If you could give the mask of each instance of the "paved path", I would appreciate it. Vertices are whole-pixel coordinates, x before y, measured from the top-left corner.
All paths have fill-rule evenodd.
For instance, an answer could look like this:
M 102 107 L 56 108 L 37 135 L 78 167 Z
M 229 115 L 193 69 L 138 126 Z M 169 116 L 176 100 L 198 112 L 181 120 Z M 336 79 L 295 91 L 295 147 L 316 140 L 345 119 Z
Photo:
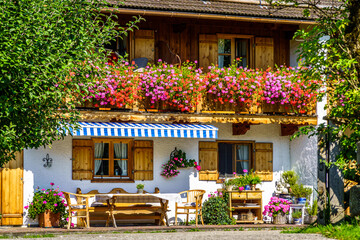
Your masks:
M 89 234 L 79 234 L 59 235 L 55 235 L 55 237 L 45 238 L 38 238 L 36 239 L 51 240 L 96 240 L 94 239 L 107 240 L 154 240 L 208 240 L 212 239 L 219 240 L 232 240 L 236 239 L 257 240 L 295 240 L 299 239 L 304 240 L 324 240 L 329 238 L 327 238 L 317 234 L 284 234 L 279 231 L 275 230 L 261 230 L 249 231 L 211 231 L 189 232 L 180 232 L 158 233 L 121 233 Z M 16 238 L 19 239 L 25 239 L 23 238 Z

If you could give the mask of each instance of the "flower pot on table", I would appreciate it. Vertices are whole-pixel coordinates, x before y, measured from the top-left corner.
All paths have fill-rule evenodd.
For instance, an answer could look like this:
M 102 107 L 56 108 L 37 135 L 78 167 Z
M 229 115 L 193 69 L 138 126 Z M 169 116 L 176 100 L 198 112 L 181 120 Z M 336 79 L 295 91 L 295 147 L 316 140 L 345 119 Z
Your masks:
M 303 198 L 297 198 L 297 204 L 304 204 L 305 206 L 306 202 L 306 198 L 302 197 Z
M 294 224 L 297 225 L 302 225 L 302 219 L 300 218 L 294 218 Z
M 39 214 L 39 226 L 42 227 L 46 228 L 55 227 L 59 227 L 60 225 L 60 213 L 54 213 L 49 210 L 47 210 L 43 213 Z

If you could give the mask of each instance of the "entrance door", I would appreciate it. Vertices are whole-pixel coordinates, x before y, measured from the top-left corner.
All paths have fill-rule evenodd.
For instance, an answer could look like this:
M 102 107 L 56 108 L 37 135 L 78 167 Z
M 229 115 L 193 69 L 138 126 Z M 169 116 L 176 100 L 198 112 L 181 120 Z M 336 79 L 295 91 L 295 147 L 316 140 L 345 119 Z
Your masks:
M 0 171 L 0 213 L 2 217 L 0 220 L 0 225 L 23 225 L 23 152 L 16 154 L 16 159 L 6 164 Z

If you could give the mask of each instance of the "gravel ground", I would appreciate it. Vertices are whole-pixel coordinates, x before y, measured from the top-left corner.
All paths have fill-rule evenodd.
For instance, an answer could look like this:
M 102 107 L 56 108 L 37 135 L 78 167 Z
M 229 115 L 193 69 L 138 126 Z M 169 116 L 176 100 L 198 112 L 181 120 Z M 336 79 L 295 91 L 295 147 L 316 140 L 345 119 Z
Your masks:
M 55 235 L 55 237 L 45 238 L 37 238 L 35 239 L 52 240 L 75 240 L 98 239 L 121 240 L 119 239 L 134 240 L 166 240 L 170 239 L 172 240 L 176 239 L 183 240 L 207 240 L 212 239 L 231 240 L 235 239 L 258 240 L 295 240 L 299 239 L 304 240 L 322 240 L 329 239 L 321 235 L 315 234 L 284 234 L 279 231 L 275 230 L 257 230 L 255 231 L 211 231 L 189 232 L 180 232 L 158 233 L 122 233 L 114 234 L 116 233 L 94 234 L 75 234 Z M 24 238 L 16 238 L 19 239 L 26 239 Z

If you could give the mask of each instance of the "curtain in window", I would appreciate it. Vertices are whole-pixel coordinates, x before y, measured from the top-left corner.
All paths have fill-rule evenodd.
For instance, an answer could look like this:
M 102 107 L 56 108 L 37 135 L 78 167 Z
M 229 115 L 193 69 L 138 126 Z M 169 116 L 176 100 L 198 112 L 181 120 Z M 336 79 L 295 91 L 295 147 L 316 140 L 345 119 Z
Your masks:
M 104 152 L 104 148 L 105 144 L 103 143 L 95 143 L 95 148 L 94 150 L 95 154 L 95 158 L 103 158 Z M 101 166 L 102 160 L 95 160 L 95 175 L 98 175 L 98 172 Z M 102 175 L 103 175 L 103 173 L 99 174 Z
M 244 160 L 242 161 L 237 162 L 236 171 L 238 174 L 242 174 L 244 169 L 249 170 L 249 146 L 247 145 L 237 145 L 237 160 Z
M 128 151 L 127 153 L 128 148 L 128 144 L 120 143 L 115 143 L 114 146 L 114 158 L 116 159 L 120 159 L 120 160 L 116 160 L 119 167 L 120 167 L 121 171 L 120 170 L 121 176 L 127 176 L 128 166 L 127 168 L 128 162 L 127 160 L 122 160 L 123 159 L 127 159 L 128 157 Z

